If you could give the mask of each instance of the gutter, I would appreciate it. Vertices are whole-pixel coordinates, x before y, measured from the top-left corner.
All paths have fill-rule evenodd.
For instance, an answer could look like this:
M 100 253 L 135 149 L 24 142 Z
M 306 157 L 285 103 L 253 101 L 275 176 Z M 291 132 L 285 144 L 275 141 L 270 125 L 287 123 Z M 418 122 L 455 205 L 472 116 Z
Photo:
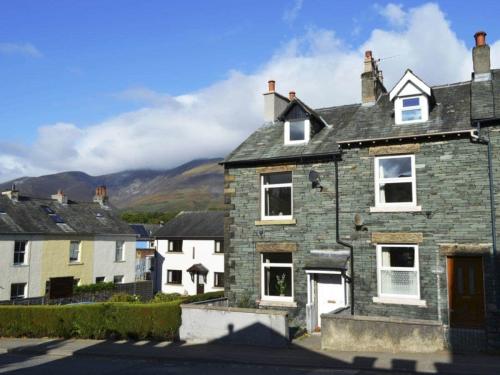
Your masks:
M 338 160 L 336 157 L 334 161 L 335 169 L 335 181 L 336 219 L 336 241 L 338 244 L 348 248 L 350 252 L 350 257 L 351 273 L 348 281 L 350 285 L 350 309 L 351 315 L 354 315 L 354 268 L 353 245 L 341 240 L 340 235 L 339 210 L 339 189 L 338 166 Z
M 433 137 L 440 136 L 444 137 L 449 135 L 453 135 L 470 134 L 471 130 L 469 129 L 465 129 L 463 130 L 431 133 L 427 133 L 411 135 L 396 136 L 390 137 L 377 138 L 357 139 L 342 141 L 336 141 L 340 145 L 348 145 L 356 143 L 364 143 L 371 142 L 373 143 L 383 141 L 390 141 L 408 139 L 430 138 Z
M 225 161 L 220 162 L 219 165 L 232 166 L 250 166 L 257 165 L 272 164 L 278 162 L 303 161 L 325 158 L 325 159 L 341 154 L 337 151 L 333 151 L 335 152 L 319 153 L 307 155 L 302 154 L 282 157 L 278 157 L 258 159 L 239 160 L 231 161 L 223 162 Z
M 496 256 L 497 256 L 496 215 L 495 193 L 494 188 L 494 181 L 492 161 L 492 148 L 489 133 L 488 131 L 488 138 L 481 137 L 481 121 L 476 121 L 477 130 L 470 131 L 471 138 L 476 142 L 480 144 L 487 145 L 487 152 L 488 172 L 489 184 L 490 206 L 491 225 L 492 239 L 492 249 L 493 263 L 492 263 L 494 279 L 494 283 L 497 284 Z M 498 307 L 500 303 L 499 293 L 497 291 L 496 296 L 496 306 Z

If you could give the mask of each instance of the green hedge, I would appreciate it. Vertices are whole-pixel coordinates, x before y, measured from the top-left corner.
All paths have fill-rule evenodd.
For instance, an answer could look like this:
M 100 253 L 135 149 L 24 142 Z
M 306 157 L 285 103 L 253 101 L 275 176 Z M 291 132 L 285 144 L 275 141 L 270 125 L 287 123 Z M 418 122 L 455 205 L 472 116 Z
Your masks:
M 91 293 L 97 293 L 103 291 L 112 290 L 116 289 L 116 285 L 112 282 L 100 282 L 102 283 L 89 284 L 77 286 L 76 285 L 73 289 L 74 294 Z
M 140 339 L 173 340 L 176 336 L 181 322 L 179 300 L 167 303 L 148 304 L 126 303 L 100 303 L 84 305 L 48 306 L 0 306 L 0 337 L 51 337 L 104 339 L 108 338 L 117 339 L 121 338 Z

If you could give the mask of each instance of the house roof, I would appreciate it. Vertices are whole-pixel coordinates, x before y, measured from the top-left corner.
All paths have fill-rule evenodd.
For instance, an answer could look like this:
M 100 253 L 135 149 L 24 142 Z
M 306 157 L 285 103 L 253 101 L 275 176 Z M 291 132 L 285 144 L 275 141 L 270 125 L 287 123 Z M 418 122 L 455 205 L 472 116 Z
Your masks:
M 469 81 L 431 87 L 432 97 L 428 122 L 410 124 L 396 125 L 394 118 L 394 104 L 390 99 L 390 93 L 383 93 L 373 105 L 354 104 L 316 109 L 312 111 L 323 119 L 328 125 L 312 136 L 308 144 L 296 145 L 284 145 L 284 123 L 280 121 L 260 127 L 223 160 L 223 164 L 243 164 L 247 162 L 268 162 L 311 157 L 319 155 L 332 155 L 339 151 L 340 145 L 354 142 L 409 138 L 449 133 L 467 132 L 471 130 L 471 122 L 475 119 L 500 118 L 500 70 L 492 70 L 492 80 L 484 82 L 473 82 Z
M 158 230 L 155 234 L 156 237 L 163 238 L 224 238 L 224 211 L 186 211 L 180 213 L 174 218 L 169 221 Z
M 22 196 L 16 201 L 12 201 L 8 196 L 0 195 L 0 234 L 51 234 L 58 235 L 62 234 L 105 235 L 134 235 L 134 231 L 109 208 L 103 208 L 99 203 L 70 201 L 66 204 L 59 203 L 55 200 Z
M 139 239 L 149 239 L 154 237 L 154 233 L 163 226 L 160 224 L 153 224 L 133 223 L 135 224 L 130 224 L 130 226 L 139 237 Z

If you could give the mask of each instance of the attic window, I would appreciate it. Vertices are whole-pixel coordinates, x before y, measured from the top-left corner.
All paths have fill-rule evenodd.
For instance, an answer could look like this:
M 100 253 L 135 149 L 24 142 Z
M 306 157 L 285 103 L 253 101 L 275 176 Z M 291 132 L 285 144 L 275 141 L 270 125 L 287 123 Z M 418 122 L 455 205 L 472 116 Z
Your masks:
M 308 119 L 304 120 L 300 120 L 286 121 L 284 127 L 284 141 L 285 145 L 303 144 L 308 142 L 310 137 L 310 123 Z

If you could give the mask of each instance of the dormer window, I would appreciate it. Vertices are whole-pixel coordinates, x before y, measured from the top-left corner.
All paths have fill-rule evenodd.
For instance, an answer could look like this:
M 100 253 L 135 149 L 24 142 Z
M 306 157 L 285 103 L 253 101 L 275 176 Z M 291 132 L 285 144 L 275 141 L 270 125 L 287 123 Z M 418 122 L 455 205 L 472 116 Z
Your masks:
M 292 145 L 303 144 L 308 143 L 310 136 L 310 123 L 307 119 L 305 120 L 300 120 L 286 121 L 284 128 L 284 137 L 285 137 L 284 141 L 285 145 Z
M 394 101 L 395 123 L 399 125 L 409 124 L 423 122 L 427 121 L 429 117 L 429 99 L 432 95 L 430 87 L 411 72 L 411 70 L 407 70 L 403 77 L 390 92 L 390 100 Z
M 405 97 L 397 98 L 395 101 L 395 116 L 396 124 L 407 124 L 421 122 L 428 120 L 428 101 L 427 97 L 420 95 L 422 96 Z

